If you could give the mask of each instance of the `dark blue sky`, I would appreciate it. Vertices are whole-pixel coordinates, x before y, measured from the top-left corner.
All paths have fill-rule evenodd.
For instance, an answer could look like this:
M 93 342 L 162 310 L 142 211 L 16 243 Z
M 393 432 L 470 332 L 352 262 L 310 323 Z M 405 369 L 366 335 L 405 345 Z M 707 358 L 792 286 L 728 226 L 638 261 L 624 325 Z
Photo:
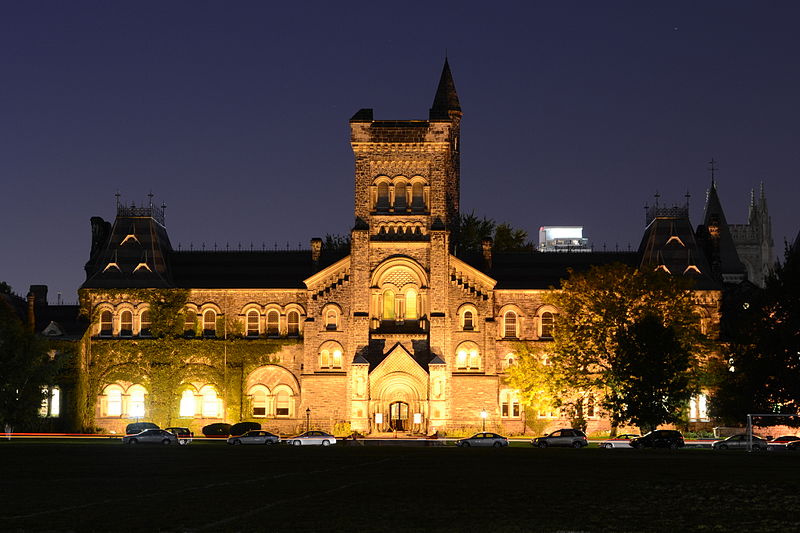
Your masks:
M 800 230 L 797 214 L 800 126 L 800 9 L 795 2 L 617 2 L 597 3 L 483 2 L 304 2 L 296 4 L 264 2 L 22 2 L 0 4 L 0 276 L 23 295 L 30 283 L 50 284 L 52 302 L 58 292 L 73 301 L 90 248 L 90 216 L 114 219 L 114 193 L 119 189 L 125 202 L 143 202 L 150 190 L 167 205 L 167 227 L 173 244 L 275 243 L 307 246 L 310 237 L 349 232 L 353 222 L 353 160 L 348 137 L 348 118 L 361 107 L 374 107 L 377 119 L 425 119 L 447 50 L 464 113 L 462 133 L 462 208 L 526 229 L 535 240 L 539 225 L 582 225 L 595 246 L 637 247 L 643 231 L 644 205 L 658 189 L 664 203 L 683 202 L 687 189 L 692 195 L 692 222 L 698 225 L 709 180 L 707 161 L 717 158 L 719 191 L 729 222 L 745 223 L 750 189 L 765 180 L 777 251 Z

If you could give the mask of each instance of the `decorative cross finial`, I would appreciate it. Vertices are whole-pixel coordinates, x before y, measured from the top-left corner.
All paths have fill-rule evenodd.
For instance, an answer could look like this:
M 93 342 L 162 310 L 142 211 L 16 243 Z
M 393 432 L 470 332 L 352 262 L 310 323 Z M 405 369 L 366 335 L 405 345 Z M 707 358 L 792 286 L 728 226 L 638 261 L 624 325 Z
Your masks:
M 154 195 L 151 190 L 148 194 L 149 202 L 149 207 L 152 208 L 153 204 L 152 200 L 153 200 Z
M 716 185 L 715 184 L 715 171 L 720 169 L 716 166 L 716 162 L 714 158 L 713 157 L 709 163 L 709 167 L 708 170 L 710 171 L 712 186 Z
M 688 209 L 689 205 L 689 202 L 691 195 L 687 188 L 687 191 L 685 195 L 686 200 L 686 204 L 685 204 Z
M 120 197 L 121 195 L 119 191 L 117 191 L 114 196 L 115 196 L 116 200 L 116 207 L 119 208 L 120 204 Z

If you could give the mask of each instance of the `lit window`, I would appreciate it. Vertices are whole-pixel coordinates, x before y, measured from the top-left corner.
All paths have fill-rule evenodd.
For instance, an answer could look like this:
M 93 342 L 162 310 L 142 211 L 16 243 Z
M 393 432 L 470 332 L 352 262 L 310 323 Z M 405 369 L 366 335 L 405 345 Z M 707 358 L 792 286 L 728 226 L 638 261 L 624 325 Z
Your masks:
M 47 417 L 49 410 L 49 401 L 50 397 L 49 393 L 49 389 L 45 387 L 42 390 L 42 397 L 40 406 L 39 411 L 39 417 Z
M 479 370 L 481 366 L 480 354 L 477 345 L 472 342 L 466 342 L 459 345 L 456 352 L 456 370 Z
M 208 309 L 203 314 L 203 335 L 207 337 L 212 337 L 216 336 L 216 315 L 215 311 Z
M 405 298 L 405 319 L 410 320 L 414 320 L 418 319 L 418 303 L 417 292 L 415 288 L 411 288 L 406 291 Z
M 140 418 L 145 416 L 145 389 L 138 385 L 134 385 L 129 391 L 129 395 L 128 416 L 131 418 Z
M 260 332 L 260 327 L 259 323 L 260 316 L 257 310 L 250 310 L 247 314 L 247 336 L 252 337 L 257 337 Z
M 290 311 L 287 316 L 287 333 L 289 337 L 295 337 L 299 336 L 299 313 L 296 311 Z
M 504 338 L 515 338 L 518 336 L 517 329 L 517 317 L 516 313 L 512 311 L 507 311 L 504 316 Z
M 60 390 L 58 387 L 54 387 L 51 391 L 50 395 L 49 410 L 49 416 L 54 417 L 58 417 L 60 414 Z
M 267 415 L 267 392 L 263 389 L 258 389 L 253 392 L 251 397 L 252 409 L 252 415 L 255 417 L 263 417 Z
M 690 399 L 690 406 L 689 421 L 708 421 L 707 402 L 707 396 L 704 394 L 700 394 Z
M 112 336 L 113 330 L 112 313 L 107 310 L 101 312 L 100 319 L 100 336 Z
M 396 315 L 395 314 L 395 296 L 393 291 L 389 290 L 385 290 L 383 294 L 383 320 L 394 320 Z
M 195 396 L 192 390 L 187 389 L 182 392 L 180 401 L 179 412 L 180 417 L 192 417 L 195 415 L 196 405 Z
M 515 391 L 509 390 L 505 390 L 501 391 L 500 397 L 501 413 L 501 417 L 508 418 L 520 418 L 520 405 L 518 396 Z
M 219 416 L 219 402 L 216 390 L 212 387 L 208 386 L 201 391 L 202 397 L 202 416 L 206 418 L 215 418 Z
M 553 313 L 549 312 L 544 312 L 541 316 L 541 338 L 553 338 L 554 318 Z
M 150 314 L 150 310 L 143 310 L 140 315 L 140 336 L 150 336 L 151 321 Z
M 121 416 L 122 412 L 122 391 L 115 387 L 113 388 L 107 389 L 106 393 L 107 401 L 107 405 L 106 412 L 107 416 Z
M 185 314 L 184 331 L 184 335 L 188 337 L 194 337 L 196 333 L 196 326 L 197 316 L 195 312 L 191 310 L 187 310 Z
M 276 416 L 290 416 L 291 410 L 291 397 L 289 393 L 285 390 L 279 390 L 276 395 Z
M 343 352 L 342 347 L 336 342 L 328 341 L 321 347 L 319 355 L 319 364 L 320 368 L 325 369 L 335 368 L 336 369 L 342 368 Z
M 267 335 L 273 337 L 279 336 L 279 314 L 277 310 L 272 310 L 267 313 Z
M 124 336 L 127 337 L 132 336 L 133 328 L 133 316 L 131 311 L 126 310 L 121 312 L 120 319 L 120 336 Z
M 474 330 L 474 320 L 473 311 L 468 310 L 463 313 L 463 330 Z

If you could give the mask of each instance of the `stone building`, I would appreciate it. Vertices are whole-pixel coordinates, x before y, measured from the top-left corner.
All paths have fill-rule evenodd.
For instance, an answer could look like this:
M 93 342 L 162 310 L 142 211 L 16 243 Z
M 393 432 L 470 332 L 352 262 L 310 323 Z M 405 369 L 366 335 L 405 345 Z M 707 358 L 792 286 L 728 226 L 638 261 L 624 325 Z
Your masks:
M 312 239 L 310 251 L 174 250 L 170 244 L 161 207 L 119 205 L 114 223 L 92 218 L 92 249 L 79 299 L 92 320 L 84 341 L 81 384 L 86 396 L 86 423 L 118 432 L 131 420 L 157 419 L 158 423 L 199 427 L 212 422 L 254 420 L 273 430 L 295 431 L 309 425 L 374 433 L 393 431 L 428 433 L 441 428 L 487 426 L 506 432 L 523 432 L 527 421 L 516 394 L 503 383 L 506 369 L 513 364 L 517 342 L 546 343 L 552 340 L 553 320 L 558 310 L 544 303 L 543 296 L 573 269 L 614 262 L 660 268 L 697 278 L 704 303 L 703 317 L 712 326 L 719 321 L 718 304 L 721 276 L 715 276 L 684 213 L 654 212 L 639 251 L 615 253 L 494 253 L 490 239 L 483 243 L 482 253 L 452 255 L 451 229 L 459 212 L 460 139 L 462 112 L 450 69 L 446 61 L 427 120 L 376 120 L 371 109 L 361 109 L 350 120 L 351 144 L 355 158 L 354 219 L 349 250 L 325 249 L 320 239 Z M 182 338 L 166 352 L 148 352 L 159 306 L 172 294 L 179 294 Z M 605 424 L 590 408 L 590 430 Z M 558 413 L 534 415 L 557 422 Z M 686 234 L 674 240 L 677 227 Z

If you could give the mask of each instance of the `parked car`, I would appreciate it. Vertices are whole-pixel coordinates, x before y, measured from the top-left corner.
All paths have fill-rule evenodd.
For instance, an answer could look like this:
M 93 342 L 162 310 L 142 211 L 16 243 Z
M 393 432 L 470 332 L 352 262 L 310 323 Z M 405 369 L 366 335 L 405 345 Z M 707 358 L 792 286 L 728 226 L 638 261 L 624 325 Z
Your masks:
M 659 448 L 666 448 L 673 449 L 680 448 L 685 446 L 684 438 L 680 432 L 676 430 L 654 430 L 642 436 L 634 438 L 630 440 L 630 446 L 634 448 L 642 448 L 646 447 Z
M 136 423 L 131 423 L 126 426 L 126 435 L 138 434 L 147 429 L 160 429 L 159 426 L 154 423 L 150 422 L 134 422 Z
M 173 444 L 178 445 L 178 439 L 175 434 L 165 430 L 159 429 L 147 429 L 139 433 L 132 435 L 126 435 L 122 440 L 123 444 L 137 445 L 138 444 L 159 444 L 166 445 Z
M 612 438 L 610 438 L 600 442 L 599 444 L 600 448 L 610 449 L 613 448 L 631 448 L 630 441 L 635 438 L 641 436 L 637 434 L 622 434 Z
M 767 442 L 768 450 L 772 451 L 781 450 L 785 450 L 790 442 L 800 440 L 800 437 L 793 435 L 784 435 L 773 439 Z
M 796 451 L 800 450 L 800 440 L 794 440 L 796 441 L 792 441 L 788 442 L 785 446 L 786 451 Z
M 169 427 L 164 429 L 174 434 L 178 439 L 178 445 L 186 445 L 192 442 L 193 436 L 193 432 L 189 428 L 183 427 Z
M 712 443 L 712 448 L 716 450 L 737 449 L 748 449 L 748 443 L 749 439 L 747 434 L 736 434 L 738 435 L 733 435 L 723 440 L 719 440 Z M 767 442 L 765 439 L 752 435 L 752 449 L 756 451 L 765 451 L 768 449 Z
M 495 433 L 487 432 L 480 432 L 468 438 L 461 439 L 455 442 L 457 446 L 466 447 L 478 446 L 479 447 L 499 447 L 508 446 L 508 439 Z
M 325 432 L 317 430 L 313 430 L 311 431 L 307 431 L 299 435 L 285 440 L 288 443 L 295 446 L 308 445 L 317 445 L 328 446 L 337 442 L 334 436 Z
M 280 442 L 280 437 L 267 431 L 261 430 L 252 430 L 238 436 L 232 436 L 227 439 L 227 444 L 237 445 L 246 444 L 260 444 L 273 445 Z
M 230 435 L 233 436 L 243 435 L 249 431 L 258 430 L 262 430 L 261 424 L 256 422 L 238 422 L 240 423 L 233 424 L 230 428 Z
M 588 446 L 588 440 L 584 432 L 578 429 L 564 428 L 555 431 L 547 435 L 532 439 L 531 444 L 538 447 L 543 448 L 554 446 L 561 446 L 577 448 Z
M 202 432 L 205 437 L 218 438 L 226 438 L 230 435 L 231 425 L 226 423 L 213 423 L 202 428 Z

